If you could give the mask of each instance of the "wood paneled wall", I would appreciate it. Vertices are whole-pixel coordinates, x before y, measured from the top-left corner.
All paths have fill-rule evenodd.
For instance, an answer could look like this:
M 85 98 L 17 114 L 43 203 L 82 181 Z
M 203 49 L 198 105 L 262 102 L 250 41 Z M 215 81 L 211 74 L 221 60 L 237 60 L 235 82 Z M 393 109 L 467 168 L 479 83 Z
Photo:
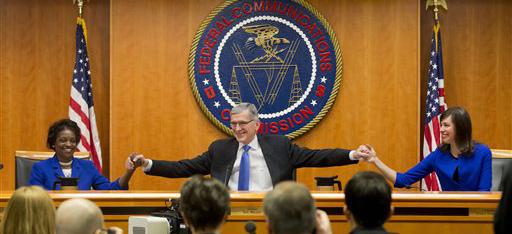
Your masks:
M 47 130 L 51 123 L 62 118 L 67 118 L 72 74 L 75 56 L 75 37 L 77 10 L 70 0 L 39 1 L 35 0 L 0 0 L 0 161 L 5 167 L 0 173 L 0 190 L 14 190 L 14 158 L 16 150 L 29 150 L 48 151 L 46 144 Z M 88 45 L 91 68 L 97 122 L 104 155 L 104 164 L 108 165 L 109 151 L 109 54 L 109 6 L 107 1 L 90 1 L 86 8 L 84 13 L 88 27 Z
M 440 15 L 443 47 L 443 54 L 445 73 L 445 85 L 446 99 L 448 106 L 464 106 L 472 117 L 474 139 L 484 143 L 495 149 L 512 149 L 512 17 L 512 1 L 504 0 L 481 1 L 475 0 L 465 1 L 448 1 L 449 12 L 442 11 Z M 423 12 L 421 22 L 422 28 L 421 47 L 422 61 L 422 100 L 424 100 L 428 57 L 428 53 L 430 46 L 430 36 L 432 32 L 433 18 L 431 12 Z
M 84 10 L 89 32 L 89 52 L 91 60 L 96 112 L 105 162 L 111 180 L 123 174 L 125 157 L 132 151 L 140 152 L 151 158 L 173 160 L 196 156 L 205 150 L 212 141 L 226 136 L 208 121 L 195 102 L 188 81 L 187 60 L 191 42 L 200 23 L 221 1 L 199 0 L 190 1 L 166 0 L 144 1 L 127 0 L 123 1 L 90 1 Z M 294 141 L 298 144 L 310 148 L 355 147 L 363 143 L 371 143 L 389 165 L 400 171 L 406 170 L 417 162 L 420 145 L 420 126 L 426 68 L 432 22 L 429 12 L 424 12 L 424 0 L 411 0 L 405 1 L 311 0 L 311 4 L 320 11 L 331 24 L 340 43 L 344 61 L 342 86 L 338 97 L 329 114 L 311 131 Z M 6 167 L 0 174 L 0 190 L 14 189 L 14 151 L 18 149 L 45 150 L 46 131 L 51 122 L 67 116 L 69 89 L 74 58 L 76 8 L 67 0 L 46 1 L 28 0 L 0 0 L 0 160 Z M 512 13 L 512 2 L 506 0 L 480 1 L 475 0 L 461 1 L 449 1 L 449 12 L 441 13 L 447 100 L 449 106 L 460 105 L 466 107 L 473 117 L 474 137 L 494 148 L 512 148 L 511 41 L 512 22 L 508 16 Z M 362 163 L 358 165 L 325 169 L 300 169 L 298 179 L 313 188 L 313 176 L 340 175 L 344 184 L 356 171 L 374 168 L 370 165 Z M 182 180 L 146 176 L 138 170 L 131 181 L 131 189 L 175 190 L 181 186 Z
M 200 110 L 190 90 L 187 69 L 187 58 L 193 36 L 202 21 L 221 1 L 174 1 L 160 0 L 147 2 L 131 1 L 113 1 L 111 5 L 111 83 L 111 119 L 111 164 L 113 177 L 121 175 L 124 169 L 119 166 L 131 151 L 140 151 L 150 158 L 172 160 L 195 156 L 206 150 L 210 142 L 225 136 L 211 124 Z M 300 145 L 311 148 L 326 148 L 339 147 L 354 148 L 363 143 L 373 144 L 389 164 L 400 170 L 406 169 L 416 162 L 419 145 L 418 130 L 419 107 L 418 50 L 419 21 L 417 1 L 315 1 L 311 2 L 330 22 L 338 37 L 342 49 L 344 64 L 343 84 L 336 102 L 327 116 L 312 130 L 295 141 Z M 363 163 L 359 165 L 325 169 L 300 169 L 297 178 L 313 188 L 314 176 L 340 175 L 344 183 L 355 171 L 369 169 L 370 165 Z M 152 189 L 179 189 L 182 181 L 144 176 L 138 171 L 131 184 L 133 188 Z

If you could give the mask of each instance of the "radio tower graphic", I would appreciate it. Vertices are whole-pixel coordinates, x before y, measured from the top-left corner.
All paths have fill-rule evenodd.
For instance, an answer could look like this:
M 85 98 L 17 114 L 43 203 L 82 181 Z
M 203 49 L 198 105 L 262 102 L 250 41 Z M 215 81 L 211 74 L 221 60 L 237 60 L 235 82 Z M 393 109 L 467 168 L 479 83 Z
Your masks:
M 297 102 L 303 94 L 298 68 L 296 64 L 291 64 L 300 43 L 298 39 L 291 42 L 285 38 L 279 38 L 273 37 L 280 32 L 277 27 L 266 24 L 261 25 L 253 25 L 243 27 L 244 31 L 255 36 L 248 39 L 245 44 L 245 48 L 251 51 L 259 48 L 263 50 L 264 55 L 256 58 L 248 62 L 239 45 L 233 42 L 232 49 L 238 64 L 233 67 L 228 93 L 233 102 L 238 103 L 243 101 L 239 86 L 239 77 L 237 77 L 237 71 L 243 72 L 243 77 L 247 82 L 250 88 L 251 92 L 257 103 L 255 103 L 259 110 L 266 105 L 273 105 L 280 91 L 287 74 L 292 69 L 293 76 L 292 83 L 288 100 L 288 107 Z M 283 59 L 278 55 L 287 50 Z M 257 82 L 257 79 L 266 79 L 265 82 Z M 261 88 L 259 84 L 265 84 Z

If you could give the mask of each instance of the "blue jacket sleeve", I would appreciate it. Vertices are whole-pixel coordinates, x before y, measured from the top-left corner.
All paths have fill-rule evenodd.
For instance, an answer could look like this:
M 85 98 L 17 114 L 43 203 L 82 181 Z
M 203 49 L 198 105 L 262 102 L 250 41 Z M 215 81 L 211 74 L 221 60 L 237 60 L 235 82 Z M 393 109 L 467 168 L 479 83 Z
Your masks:
M 396 180 L 394 186 L 398 188 L 400 188 L 411 185 L 412 184 L 423 178 L 434 170 L 434 163 L 436 155 L 434 150 L 434 152 L 432 153 L 421 161 L 415 166 L 404 173 L 399 173 L 397 172 Z
M 492 186 L 492 154 L 488 147 L 484 147 L 486 148 L 482 150 L 482 156 L 483 158 L 482 163 L 482 167 L 478 189 L 480 191 L 490 191 L 490 190 Z
M 91 163 L 92 169 L 90 173 L 91 173 L 93 178 L 92 185 L 93 189 L 98 190 L 127 190 L 128 188 L 129 187 L 123 188 L 121 187 L 119 183 L 119 179 L 115 180 L 114 182 L 110 182 L 109 179 L 99 173 L 99 172 L 94 166 L 91 161 Z
M 41 168 L 40 167 L 38 163 L 34 164 L 32 168 L 30 177 L 29 182 L 30 185 L 34 185 L 43 187 L 47 189 L 50 189 L 45 187 L 45 183 L 46 179 L 44 173 L 43 173 Z

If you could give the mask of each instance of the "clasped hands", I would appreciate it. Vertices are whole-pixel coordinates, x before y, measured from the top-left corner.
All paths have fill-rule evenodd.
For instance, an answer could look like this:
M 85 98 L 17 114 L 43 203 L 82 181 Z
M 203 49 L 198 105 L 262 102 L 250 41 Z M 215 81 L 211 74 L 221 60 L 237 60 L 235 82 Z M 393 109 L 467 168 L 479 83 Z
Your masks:
M 125 165 L 126 170 L 133 171 L 137 168 L 143 166 L 143 167 L 147 166 L 148 162 L 148 159 L 145 159 L 144 155 L 134 152 L 129 155 L 126 160 Z
M 376 152 L 372 146 L 368 144 L 363 144 L 365 145 L 360 145 L 355 151 L 354 155 L 353 155 L 355 160 L 356 159 L 372 163 L 374 163 L 377 158 L 377 156 Z

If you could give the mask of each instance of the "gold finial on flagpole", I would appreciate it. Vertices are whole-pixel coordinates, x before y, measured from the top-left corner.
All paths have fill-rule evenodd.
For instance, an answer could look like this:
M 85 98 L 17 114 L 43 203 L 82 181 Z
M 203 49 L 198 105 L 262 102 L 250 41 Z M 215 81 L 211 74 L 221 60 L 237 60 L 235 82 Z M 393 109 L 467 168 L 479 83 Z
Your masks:
M 79 16 L 81 19 L 83 12 L 83 8 L 85 4 L 85 2 L 87 2 L 90 0 L 73 0 L 73 4 L 77 4 L 79 12 Z
M 438 6 L 440 6 L 446 10 L 447 12 L 447 5 L 446 0 L 427 0 L 426 5 L 426 9 L 427 11 L 430 6 L 433 6 L 434 18 L 436 22 L 440 19 L 438 17 L 438 13 L 439 11 Z

